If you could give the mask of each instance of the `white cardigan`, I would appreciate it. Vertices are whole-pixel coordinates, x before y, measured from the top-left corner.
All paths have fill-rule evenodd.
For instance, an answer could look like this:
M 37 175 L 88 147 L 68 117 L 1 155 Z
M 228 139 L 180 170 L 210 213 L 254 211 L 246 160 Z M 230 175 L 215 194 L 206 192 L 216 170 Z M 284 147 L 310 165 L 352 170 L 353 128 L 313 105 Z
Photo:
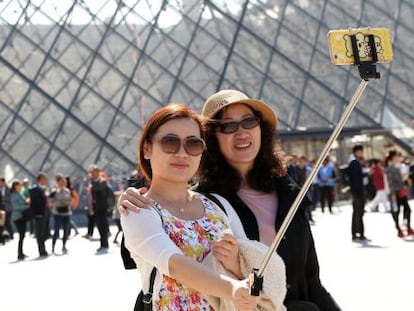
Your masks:
M 274 253 L 271 258 L 268 266 L 265 271 L 263 281 L 263 290 L 258 298 L 258 302 L 256 310 L 271 311 L 285 311 L 286 307 L 282 305 L 287 291 L 286 286 L 285 266 L 283 261 L 280 256 Z M 244 278 L 248 278 L 254 268 L 259 268 L 269 248 L 265 245 L 257 241 L 249 240 L 238 240 L 241 269 Z M 224 299 L 212 296 L 206 296 L 206 299 L 215 311 L 237 311 L 237 310 L 230 299 Z M 203 264 L 219 273 L 234 277 L 231 273 L 230 274 L 211 253 L 204 259 Z

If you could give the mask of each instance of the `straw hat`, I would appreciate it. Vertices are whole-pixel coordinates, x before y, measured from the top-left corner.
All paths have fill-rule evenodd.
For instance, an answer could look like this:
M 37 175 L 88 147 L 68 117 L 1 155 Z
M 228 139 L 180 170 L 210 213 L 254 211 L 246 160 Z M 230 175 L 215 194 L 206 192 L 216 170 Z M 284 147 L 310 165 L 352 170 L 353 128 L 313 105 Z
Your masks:
M 264 102 L 256 99 L 251 99 L 245 94 L 239 91 L 230 89 L 228 90 L 222 90 L 210 96 L 206 101 L 203 107 L 202 111 L 202 115 L 209 118 L 213 118 L 220 110 L 232 104 L 242 103 L 247 105 L 253 109 L 253 110 L 261 112 L 263 119 L 269 123 L 273 127 L 274 131 L 277 127 L 277 116 L 271 107 Z

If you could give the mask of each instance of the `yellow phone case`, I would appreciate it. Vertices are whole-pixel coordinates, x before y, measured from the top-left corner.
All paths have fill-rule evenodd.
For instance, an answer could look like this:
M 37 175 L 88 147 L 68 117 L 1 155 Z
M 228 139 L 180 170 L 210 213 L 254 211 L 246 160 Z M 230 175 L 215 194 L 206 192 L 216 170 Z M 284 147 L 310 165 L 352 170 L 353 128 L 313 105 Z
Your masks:
M 332 30 L 328 32 L 328 38 L 331 62 L 338 65 L 349 65 L 354 64 L 354 57 L 352 47 L 351 36 L 355 34 L 359 53 L 360 61 L 373 61 L 372 52 L 369 43 L 368 35 L 374 35 L 375 46 L 377 53 L 378 62 L 383 63 L 391 62 L 393 58 L 391 35 L 389 29 L 385 28 L 365 28 L 353 29 L 348 29 Z

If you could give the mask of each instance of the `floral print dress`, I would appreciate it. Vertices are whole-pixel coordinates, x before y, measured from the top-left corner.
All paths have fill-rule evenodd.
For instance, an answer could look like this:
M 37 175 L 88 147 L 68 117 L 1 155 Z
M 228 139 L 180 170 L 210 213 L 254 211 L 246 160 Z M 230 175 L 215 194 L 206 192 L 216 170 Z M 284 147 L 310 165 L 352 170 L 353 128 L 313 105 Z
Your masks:
M 225 229 L 230 228 L 226 218 L 216 205 L 200 194 L 199 197 L 205 209 L 205 213 L 203 217 L 193 220 L 183 220 L 173 215 L 167 210 L 157 206 L 163 219 L 164 229 L 171 239 L 181 250 L 187 256 L 193 258 L 201 263 L 211 250 L 210 241 L 219 239 Z M 158 297 L 156 299 L 157 310 L 168 311 L 179 311 L 184 310 L 201 311 L 209 311 L 213 310 L 200 292 L 187 287 L 175 280 L 163 274 L 163 279 Z

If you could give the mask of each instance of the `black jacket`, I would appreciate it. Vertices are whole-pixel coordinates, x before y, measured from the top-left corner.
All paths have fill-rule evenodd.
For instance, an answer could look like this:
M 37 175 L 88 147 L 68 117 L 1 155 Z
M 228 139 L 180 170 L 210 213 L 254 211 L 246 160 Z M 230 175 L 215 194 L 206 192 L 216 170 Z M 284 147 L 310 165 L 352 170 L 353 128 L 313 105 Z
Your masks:
M 94 212 L 101 211 L 107 211 L 109 207 L 108 205 L 109 191 L 106 181 L 101 178 L 92 181 L 91 184 L 92 204 Z
M 292 307 L 295 302 L 302 301 L 312 302 L 318 306 L 321 311 L 340 310 L 335 301 L 322 285 L 319 276 L 319 266 L 311 231 L 306 214 L 306 206 L 311 203 L 305 196 L 305 198 L 292 220 L 279 246 L 277 252 L 284 261 L 286 267 L 287 283 L 287 295 L 285 299 L 285 305 L 291 310 L 296 309 Z M 278 207 L 275 224 L 276 230 L 279 229 L 289 210 L 299 191 L 299 187 L 287 176 L 274 179 L 275 190 L 278 196 Z M 253 213 L 243 201 L 235 194 L 220 194 L 228 200 L 238 214 L 244 228 L 245 232 L 249 239 L 259 240 L 259 233 L 257 221 Z M 315 310 L 311 308 L 307 310 Z
M 47 200 L 44 189 L 37 185 L 36 185 L 29 190 L 30 202 L 30 208 L 35 216 L 45 216 L 47 209 Z
M 364 194 L 364 187 L 363 180 L 364 176 L 360 162 L 356 159 L 353 159 L 349 164 L 350 186 L 352 195 L 359 196 L 363 196 Z

